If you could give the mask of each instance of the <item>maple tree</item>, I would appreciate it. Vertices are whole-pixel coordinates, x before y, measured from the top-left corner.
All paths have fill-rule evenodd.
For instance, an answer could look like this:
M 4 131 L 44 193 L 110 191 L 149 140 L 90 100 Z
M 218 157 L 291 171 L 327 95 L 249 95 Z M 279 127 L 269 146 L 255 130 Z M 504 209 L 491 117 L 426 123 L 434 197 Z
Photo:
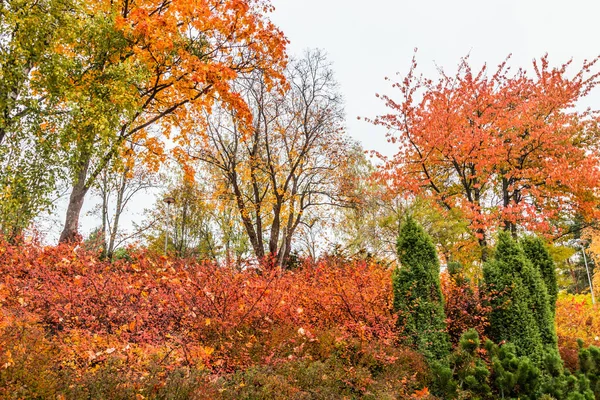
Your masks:
M 198 126 L 197 140 L 190 148 L 189 155 L 207 164 L 223 184 L 217 188 L 217 195 L 233 199 L 256 257 L 262 259 L 267 256 L 272 256 L 278 266 L 285 265 L 292 250 L 292 240 L 300 224 L 310 224 L 309 214 L 312 210 L 325 207 L 350 205 L 353 200 L 350 194 L 353 181 L 348 166 L 353 164 L 352 146 L 342 129 L 343 115 L 341 100 L 331 68 L 321 51 L 308 51 L 303 58 L 292 61 L 286 71 L 289 89 L 285 91 L 272 91 L 262 73 L 257 73 L 240 82 L 239 90 L 247 100 L 254 118 L 240 124 L 234 113 L 221 109 L 220 113 L 213 113 L 206 126 Z
M 559 223 L 562 218 L 573 218 L 577 212 L 590 219 L 598 214 L 598 188 L 600 184 L 598 166 L 597 114 L 591 110 L 579 111 L 573 107 L 598 84 L 598 73 L 592 71 L 598 59 L 586 61 L 573 73 L 568 72 L 572 62 L 551 68 L 548 57 L 533 61 L 533 75 L 522 69 L 511 73 L 507 60 L 490 72 L 485 64 L 480 70 L 472 70 L 468 57 L 462 58 L 455 76 L 441 71 L 436 80 L 417 75 L 415 58 L 407 77 L 391 85 L 401 93 L 399 98 L 386 95 L 381 96 L 391 113 L 370 120 L 375 124 L 388 127 L 388 140 L 399 145 L 399 152 L 391 158 L 381 156 L 384 162 L 380 177 L 392 185 L 394 189 L 431 198 L 443 209 L 460 211 L 461 217 L 469 221 L 471 230 L 483 248 L 487 247 L 490 230 L 501 227 L 515 234 L 519 228 L 545 233 L 556 233 L 561 227 Z
M 57 49 L 70 56 L 68 64 L 54 81 L 56 85 L 52 89 L 62 93 L 63 107 L 70 117 L 62 139 L 69 156 L 73 184 L 61 241 L 71 241 L 77 237 L 78 220 L 85 196 L 101 172 L 129 141 L 147 147 L 155 157 L 155 166 L 165 158 L 164 138 L 170 138 L 177 144 L 186 144 L 191 126 L 200 123 L 199 112 L 194 113 L 195 120 L 190 119 L 190 110 L 210 110 L 216 99 L 226 107 L 237 111 L 237 117 L 242 120 L 251 118 L 244 100 L 232 89 L 231 83 L 240 75 L 260 68 L 268 85 L 273 85 L 282 78 L 280 71 L 286 62 L 285 50 L 286 38 L 265 16 L 272 8 L 267 1 L 227 1 L 205 0 L 183 1 L 159 1 L 147 0 L 114 2 L 106 0 L 86 4 L 87 8 L 75 30 L 77 34 L 64 39 Z

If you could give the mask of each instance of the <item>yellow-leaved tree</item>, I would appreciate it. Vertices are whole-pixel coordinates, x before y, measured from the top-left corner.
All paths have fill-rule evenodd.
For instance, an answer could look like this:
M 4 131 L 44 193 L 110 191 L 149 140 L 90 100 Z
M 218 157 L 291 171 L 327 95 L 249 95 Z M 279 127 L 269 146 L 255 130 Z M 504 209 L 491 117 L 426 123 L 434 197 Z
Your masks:
M 148 148 L 155 158 L 151 165 L 158 166 L 166 157 L 165 140 L 171 139 L 178 146 L 186 144 L 192 127 L 203 122 L 197 119 L 203 114 L 200 110 L 209 112 L 217 100 L 236 113 L 237 118 L 249 123 L 251 115 L 243 98 L 233 89 L 232 84 L 239 76 L 258 69 L 263 72 L 268 85 L 277 84 L 283 77 L 281 72 L 286 63 L 285 48 L 287 40 L 267 17 L 272 8 L 267 0 L 126 0 L 120 1 L 103 0 L 87 3 L 71 35 L 66 37 L 55 48 L 68 57 L 63 68 L 54 75 L 47 91 L 56 93 L 61 99 L 61 108 L 68 117 L 62 136 L 63 151 L 68 155 L 72 187 L 61 241 L 71 241 L 77 239 L 79 217 L 85 196 L 103 170 L 130 142 Z

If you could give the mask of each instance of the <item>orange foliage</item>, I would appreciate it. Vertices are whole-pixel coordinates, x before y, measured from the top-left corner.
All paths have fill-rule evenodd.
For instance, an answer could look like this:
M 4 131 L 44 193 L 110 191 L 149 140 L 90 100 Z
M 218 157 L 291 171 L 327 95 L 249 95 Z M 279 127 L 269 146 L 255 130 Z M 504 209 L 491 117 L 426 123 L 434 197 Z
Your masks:
M 559 342 L 559 349 L 567 367 L 572 370 L 576 369 L 578 361 L 578 349 L 577 340 L 582 339 L 586 347 L 591 345 L 600 346 L 600 304 L 591 305 L 591 296 L 587 295 L 560 295 L 557 301 L 556 308 L 556 325 Z
M 511 74 L 506 61 L 489 73 L 486 65 L 478 71 L 472 70 L 467 57 L 461 60 L 456 76 L 441 72 L 436 81 L 416 75 L 416 60 L 405 79 L 392 85 L 399 90 L 399 98 L 381 96 L 391 112 L 372 121 L 389 129 L 389 141 L 399 145 L 399 152 L 391 159 L 383 157 L 385 164 L 380 176 L 393 184 L 397 190 L 429 197 L 448 208 L 457 209 L 470 223 L 473 234 L 485 245 L 489 230 L 502 225 L 512 230 L 518 225 L 537 232 L 551 233 L 556 228 L 552 220 L 578 212 L 590 218 L 598 215 L 600 176 L 598 168 L 600 157 L 594 132 L 598 121 L 596 113 L 590 111 L 578 112 L 572 107 L 598 84 L 598 74 L 591 71 L 598 60 L 587 61 L 572 74 L 568 70 L 570 62 L 555 68 L 549 66 L 548 56 L 533 62 L 533 75 L 521 69 Z
M 302 356 L 304 347 L 318 340 L 322 332 L 336 332 L 335 343 L 353 339 L 363 343 L 375 339 L 390 345 L 394 343 L 396 321 L 391 312 L 391 272 L 372 263 L 355 262 L 339 267 L 326 262 L 307 265 L 292 271 L 249 269 L 241 272 L 207 263 L 200 264 L 183 260 L 171 260 L 142 253 L 133 256 L 133 261 L 113 264 L 98 261 L 95 255 L 65 245 L 45 248 L 28 245 L 17 247 L 2 243 L 0 247 L 0 307 L 4 315 L 30 314 L 52 333 L 64 335 L 96 335 L 139 346 L 170 343 L 182 351 L 185 358 L 211 369 L 229 371 L 259 362 L 267 364 Z

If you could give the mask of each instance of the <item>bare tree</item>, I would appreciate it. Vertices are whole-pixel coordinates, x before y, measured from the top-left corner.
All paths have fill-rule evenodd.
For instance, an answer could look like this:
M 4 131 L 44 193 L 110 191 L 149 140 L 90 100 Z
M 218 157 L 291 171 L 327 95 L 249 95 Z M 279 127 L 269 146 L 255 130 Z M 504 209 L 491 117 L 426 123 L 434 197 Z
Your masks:
M 102 247 L 107 258 L 112 259 L 115 249 L 130 237 L 121 234 L 119 227 L 121 217 L 134 196 L 157 186 L 157 174 L 146 167 L 140 161 L 145 150 L 131 143 L 127 150 L 126 158 L 114 160 L 110 168 L 103 171 L 96 185 L 96 189 L 101 198 L 101 202 L 99 206 L 99 212 L 102 220 L 99 235 Z
M 196 146 L 189 151 L 192 156 L 211 165 L 223 182 L 221 191 L 233 197 L 256 258 L 261 259 L 270 256 L 280 266 L 285 265 L 292 251 L 294 235 L 313 208 L 333 206 L 350 206 L 353 200 L 349 195 L 352 180 L 347 167 L 353 163 L 352 144 L 343 131 L 344 116 L 341 97 L 330 65 L 321 51 L 306 51 L 302 59 L 290 61 L 287 71 L 289 89 L 284 93 L 272 91 L 260 73 L 255 73 L 238 82 L 239 89 L 249 105 L 253 116 L 253 126 L 243 126 L 233 112 L 223 109 L 207 117 L 208 125 L 198 132 Z

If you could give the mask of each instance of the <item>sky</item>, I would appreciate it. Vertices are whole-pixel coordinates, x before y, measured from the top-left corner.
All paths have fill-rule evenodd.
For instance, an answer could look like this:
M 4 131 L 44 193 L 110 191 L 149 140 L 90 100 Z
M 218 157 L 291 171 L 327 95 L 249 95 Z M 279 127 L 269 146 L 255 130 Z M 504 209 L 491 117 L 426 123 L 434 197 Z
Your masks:
M 510 65 L 531 70 L 532 60 L 548 53 L 552 65 L 559 65 L 572 58 L 577 65 L 600 54 L 600 2 L 592 0 L 551 1 L 525 0 L 520 1 L 428 0 L 423 1 L 383 0 L 271 0 L 276 9 L 272 17 L 273 22 L 280 27 L 290 41 L 289 54 L 300 56 L 305 49 L 318 48 L 325 50 L 331 61 L 345 101 L 348 134 L 360 141 L 366 150 L 376 150 L 387 155 L 395 154 L 394 147 L 387 143 L 385 129 L 375 127 L 356 117 L 373 117 L 387 113 L 383 102 L 375 97 L 376 93 L 393 95 L 394 93 L 385 77 L 393 78 L 397 72 L 402 77 L 408 72 L 414 49 L 417 48 L 418 70 L 428 77 L 436 77 L 438 66 L 450 73 L 455 72 L 460 58 L 469 54 L 473 66 L 479 68 L 485 63 L 494 68 L 512 53 Z M 600 108 L 600 94 L 592 93 L 586 102 Z
M 270 18 L 284 33 L 290 41 L 288 53 L 299 58 L 306 49 L 320 48 L 328 54 L 345 100 L 348 134 L 360 142 L 365 150 L 376 150 L 385 155 L 393 155 L 396 149 L 386 141 L 385 129 L 371 125 L 358 117 L 373 117 L 387 113 L 383 102 L 375 97 L 376 93 L 395 95 L 385 78 L 400 73 L 400 78 L 408 72 L 414 49 L 417 48 L 418 70 L 428 77 L 435 78 L 439 66 L 449 73 L 454 73 L 461 57 L 469 54 L 473 67 L 478 69 L 485 63 L 494 68 L 512 53 L 510 66 L 531 69 L 531 61 L 548 53 L 552 65 L 559 65 L 573 58 L 576 65 L 600 54 L 600 1 L 588 0 L 573 0 L 569 1 L 509 0 L 504 1 L 446 0 L 405 1 L 401 0 L 271 0 L 276 9 Z M 156 193 L 147 193 L 134 200 L 123 221 L 126 227 L 131 227 L 133 221 L 141 222 L 143 209 L 153 204 Z M 47 238 L 52 241 L 59 236 L 65 212 L 65 205 L 60 205 L 45 223 Z M 82 234 L 86 234 L 99 225 L 98 218 L 82 214 Z M 598 90 L 587 98 L 585 106 L 600 108 L 600 94 Z M 98 200 L 91 197 L 86 199 L 84 213 L 88 212 Z

